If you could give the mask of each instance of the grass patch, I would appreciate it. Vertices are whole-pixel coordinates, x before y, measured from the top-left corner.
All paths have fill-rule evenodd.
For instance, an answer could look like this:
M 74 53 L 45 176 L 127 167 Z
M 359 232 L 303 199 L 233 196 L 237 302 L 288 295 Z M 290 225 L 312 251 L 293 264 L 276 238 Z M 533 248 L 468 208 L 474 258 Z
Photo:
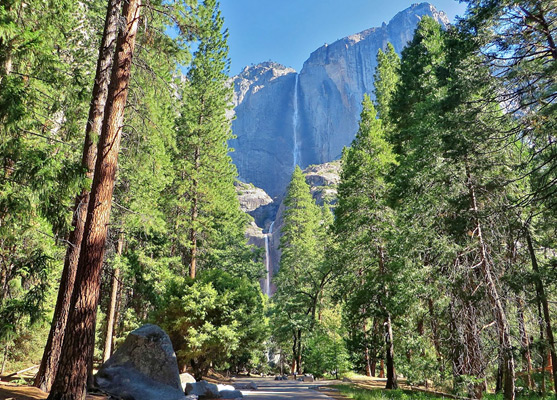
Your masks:
M 372 390 L 360 388 L 350 385 L 335 385 L 334 387 L 338 389 L 341 394 L 355 400 L 422 400 L 439 399 L 440 397 L 431 395 L 426 393 L 416 392 L 401 389 L 395 390 L 376 389 Z
M 357 387 L 353 385 L 334 385 L 333 387 L 339 390 L 341 394 L 351 399 L 358 400 L 423 400 L 440 399 L 445 398 L 442 396 L 420 392 L 400 389 L 396 390 L 374 389 L 366 389 Z M 527 394 L 518 394 L 515 398 L 522 400 L 541 400 L 542 398 L 539 394 L 529 393 Z M 484 400 L 503 400 L 503 394 L 484 394 Z M 545 399 L 551 399 L 551 395 L 545 397 Z

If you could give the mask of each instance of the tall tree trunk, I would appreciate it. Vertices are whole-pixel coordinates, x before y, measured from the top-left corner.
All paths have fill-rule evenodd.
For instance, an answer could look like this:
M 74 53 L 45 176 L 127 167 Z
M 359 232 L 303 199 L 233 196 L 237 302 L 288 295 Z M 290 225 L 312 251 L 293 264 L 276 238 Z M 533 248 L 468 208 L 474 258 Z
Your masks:
M 298 328 L 298 333 L 297 344 L 298 348 L 297 349 L 297 373 L 300 374 L 302 373 L 302 342 L 301 338 L 302 330 Z
M 552 328 L 547 296 L 546 295 L 544 286 L 540 276 L 539 267 L 529 228 L 529 226 L 526 226 L 525 233 L 528 249 L 530 255 L 532 267 L 534 273 L 534 277 L 537 297 L 543 312 L 543 319 L 545 326 L 545 330 L 553 367 L 552 374 L 555 392 L 557 393 L 557 354 L 555 350 L 555 342 Z
M 385 335 L 387 376 L 386 389 L 397 389 L 398 387 L 397 378 L 394 363 L 394 348 L 392 327 L 391 320 L 391 315 L 389 311 L 385 309 L 386 316 L 385 321 Z M 379 245 L 378 249 L 379 261 L 379 271 L 382 276 L 386 273 L 385 254 L 383 247 Z M 384 294 L 387 299 L 389 294 L 385 285 L 384 290 Z
M 501 348 L 502 346 L 500 344 L 499 349 L 499 353 L 497 359 L 498 368 L 497 369 L 496 380 L 495 393 L 499 393 L 503 390 L 504 380 L 504 374 L 505 370 L 504 366 L 505 364 L 504 357 L 501 353 Z
M 50 391 L 57 370 L 73 291 L 89 201 L 89 188 L 85 188 L 75 199 L 74 211 L 72 223 L 72 230 L 69 237 L 69 245 L 67 249 L 55 310 L 49 334 L 39 369 L 34 382 L 35 386 L 46 392 Z M 87 171 L 86 176 L 91 180 L 94 170 L 97 150 L 95 144 L 96 138 L 100 135 L 110 80 L 111 69 L 113 63 L 116 38 L 118 31 L 118 19 L 120 12 L 122 0 L 110 0 L 108 4 L 102 41 L 100 46 L 95 79 L 86 128 L 81 165 Z
M 120 269 L 117 265 L 113 270 L 111 286 L 111 294 L 108 307 L 107 322 L 107 327 L 104 346 L 103 358 L 103 362 L 106 362 L 110 357 L 112 353 L 112 347 L 115 316 L 117 297 L 119 286 Z M 117 255 L 121 257 L 124 243 L 124 233 L 120 231 L 117 246 Z
M 292 348 L 293 356 L 291 368 L 291 374 L 293 374 L 296 372 L 297 358 L 297 334 L 295 330 L 293 333 L 293 346 Z
M 506 315 L 498 290 L 488 257 L 486 247 L 483 236 L 476 196 L 475 187 L 470 173 L 467 167 L 467 184 L 469 192 L 471 207 L 474 217 L 475 229 L 474 233 L 478 240 L 480 263 L 487 294 L 492 306 L 498 334 L 501 346 L 501 351 L 504 359 L 505 371 L 504 398 L 508 400 L 515 400 L 515 374 L 514 359 L 512 351 L 512 346 L 510 338 L 510 331 Z
M 7 342 L 5 346 L 4 345 L 3 358 L 2 365 L 0 369 L 0 374 L 2 374 L 3 375 L 5 371 L 5 368 L 7 361 L 9 349 L 9 345 Z
M 542 368 L 541 381 L 541 391 L 542 397 L 545 397 L 546 386 L 545 377 L 545 362 L 546 358 L 545 357 L 546 349 L 544 337 L 545 325 L 543 321 L 543 317 L 541 301 L 538 296 L 537 301 L 538 315 L 539 323 L 540 339 L 541 347 L 540 351 L 541 355 Z
M 386 389 L 397 389 L 398 385 L 396 373 L 394 363 L 394 350 L 392 329 L 391 318 L 390 313 L 385 320 L 385 333 L 386 355 L 387 376 Z
M 364 360 L 365 364 L 366 376 L 371 377 L 372 375 L 370 359 L 368 343 L 368 339 L 366 323 L 364 322 L 362 329 L 363 329 L 364 344 L 365 348 L 364 353 Z
M 526 328 L 525 320 L 524 315 L 524 302 L 517 294 L 516 298 L 517 310 L 518 324 L 521 341 L 523 361 L 526 369 L 527 377 L 526 383 L 528 389 L 533 389 L 532 372 L 532 365 L 530 347 L 530 342 Z
M 197 247 L 197 229 L 194 225 L 196 224 L 198 215 L 198 181 L 197 176 L 194 176 L 192 184 L 194 189 L 192 189 L 193 195 L 191 207 L 191 214 L 192 226 L 190 230 L 190 240 L 191 244 L 190 255 L 190 265 L 189 274 L 191 279 L 195 279 L 196 275 Z M 194 157 L 194 165 L 196 173 L 198 172 L 200 165 L 200 151 L 199 146 L 195 148 Z
M 101 136 L 99 141 L 97 157 L 90 199 L 75 284 L 59 367 L 50 395 L 48 400 L 81 400 L 85 398 L 88 367 L 93 356 L 95 333 L 96 312 L 99 298 L 100 280 L 113 193 L 125 106 L 127 99 L 131 68 L 140 11 L 140 0 L 130 0 L 124 3 L 123 14 L 126 22 L 118 36 L 116 56 L 112 71 Z

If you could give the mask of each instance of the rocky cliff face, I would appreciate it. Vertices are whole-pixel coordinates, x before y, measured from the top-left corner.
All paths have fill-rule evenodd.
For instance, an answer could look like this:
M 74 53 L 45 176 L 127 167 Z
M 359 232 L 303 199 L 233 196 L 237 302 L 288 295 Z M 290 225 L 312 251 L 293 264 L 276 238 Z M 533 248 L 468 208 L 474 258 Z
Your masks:
M 249 243 L 259 247 L 264 250 L 262 262 L 269 267 L 269 275 L 270 279 L 278 272 L 281 252 L 279 248 L 282 228 L 283 226 L 284 202 L 281 202 L 274 214 L 275 220 L 263 219 L 257 224 L 253 221 L 246 232 Z M 319 165 L 312 165 L 303 171 L 313 197 L 317 204 L 321 205 L 325 203 L 336 204 L 337 186 L 340 180 L 340 173 L 341 169 L 340 160 Z M 239 183 L 237 189 L 242 209 L 252 215 L 259 215 L 258 210 L 264 209 L 270 205 L 267 200 L 261 201 L 257 199 L 268 199 L 262 189 Z M 265 278 L 260 280 L 261 289 L 265 293 L 273 294 L 276 288 L 270 281 L 268 286 Z
M 279 64 L 269 62 L 246 68 L 241 74 L 233 78 L 235 90 L 234 102 L 236 118 L 233 123 L 233 131 L 237 138 L 230 143 L 236 151 L 231 154 L 242 179 L 264 189 L 272 198 L 281 197 L 290 179 L 291 174 L 296 164 L 304 168 L 312 164 L 319 164 L 338 159 L 344 146 L 349 146 L 357 131 L 361 103 L 364 93 L 372 94 L 377 52 L 391 42 L 399 53 L 411 38 L 418 22 L 425 15 L 431 16 L 444 25 L 448 25 L 447 16 L 427 3 L 415 4 L 398 14 L 387 24 L 358 33 L 324 46 L 313 52 L 305 63 L 300 73 Z

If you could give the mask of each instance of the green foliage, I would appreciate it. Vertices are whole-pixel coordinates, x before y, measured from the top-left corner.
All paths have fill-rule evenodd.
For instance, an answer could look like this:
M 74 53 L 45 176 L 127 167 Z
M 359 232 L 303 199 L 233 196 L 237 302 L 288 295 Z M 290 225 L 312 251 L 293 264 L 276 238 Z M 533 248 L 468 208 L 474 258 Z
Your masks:
M 391 43 L 388 43 L 386 51 L 384 52 L 380 49 L 377 55 L 377 66 L 374 75 L 374 92 L 379 116 L 383 121 L 384 124 L 388 120 L 391 110 L 392 98 L 399 80 L 400 58 L 394 49 Z
M 232 88 L 227 82 L 228 62 L 227 32 L 222 32 L 223 20 L 215 0 L 207 0 L 199 10 L 199 21 L 201 32 L 192 64 L 181 86 L 181 107 L 176 123 L 176 146 L 173 154 L 174 178 L 169 193 L 169 221 L 173 234 L 171 239 L 186 269 L 194 258 L 200 269 L 221 268 L 234 273 L 255 278 L 261 273 L 261 266 L 253 263 L 253 254 L 244 237 L 244 231 L 248 221 L 247 216 L 240 211 L 239 204 L 233 184 L 238 173 L 229 156 L 230 149 L 227 142 L 232 136 L 230 121 L 227 115 L 231 108 Z
M 161 305 L 154 313 L 154 320 L 169 334 L 177 354 L 178 362 L 181 368 L 187 366 L 192 368 L 195 377 L 199 379 L 206 373 L 211 365 L 226 366 L 232 357 L 248 363 L 253 351 L 262 351 L 261 345 L 266 337 L 265 319 L 263 315 L 263 302 L 262 295 L 257 285 L 245 278 L 233 276 L 226 272 L 215 270 L 205 272 L 199 279 L 194 281 L 183 278 L 174 278 L 167 286 Z
M 26 1 L 10 0 L 0 5 L 0 160 L 0 311 L 0 341 L 6 346 L 8 358 L 17 362 L 26 346 L 12 347 L 24 336 L 30 341 L 37 341 L 44 331 L 29 329 L 44 320 L 46 313 L 52 309 L 54 299 L 51 287 L 59 274 L 64 252 L 62 238 L 66 237 L 71 217 L 69 212 L 74 194 L 85 184 L 79 162 L 80 134 L 85 123 L 91 72 L 94 68 L 95 31 L 84 28 L 97 18 L 99 1 L 85 4 L 68 1 Z
M 344 340 L 346 333 L 341 317 L 342 315 L 340 307 L 321 310 L 321 318 L 316 324 L 315 328 L 310 334 L 307 340 L 304 357 L 305 363 L 304 371 L 310 373 L 319 378 L 326 376 L 337 377 L 350 370 L 352 366 L 349 361 L 349 357 Z
M 303 351 L 307 335 L 314 331 L 316 324 L 316 316 L 325 297 L 324 289 L 332 278 L 331 266 L 325 259 L 325 252 L 330 244 L 330 238 L 328 234 L 333 215 L 327 205 L 322 209 L 316 205 L 301 169 L 296 166 L 284 201 L 285 207 L 280 248 L 282 252 L 279 271 L 274 280 L 277 290 L 272 299 L 273 304 L 271 317 L 274 339 L 281 349 L 281 354 L 288 354 L 292 348 L 292 358 L 296 360 L 305 358 Z M 316 333 L 312 340 L 335 341 L 331 336 Z M 316 364 L 321 362 L 315 348 L 314 354 L 308 352 Z M 301 364 L 297 362 L 297 369 L 300 373 L 304 360 Z M 315 372 L 322 375 L 326 370 Z

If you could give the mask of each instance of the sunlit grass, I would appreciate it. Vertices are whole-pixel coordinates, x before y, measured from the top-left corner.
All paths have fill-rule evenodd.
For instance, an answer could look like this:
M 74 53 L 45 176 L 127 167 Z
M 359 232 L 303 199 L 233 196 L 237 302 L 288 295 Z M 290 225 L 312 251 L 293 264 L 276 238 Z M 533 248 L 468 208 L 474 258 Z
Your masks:
M 374 389 L 367 389 L 356 387 L 352 385 L 335 385 L 334 387 L 338 389 L 342 395 L 355 400 L 426 400 L 448 398 L 443 396 L 426 393 L 400 389 L 396 390 Z M 535 400 L 542 399 L 541 395 L 533 394 L 519 394 L 516 399 L 527 400 Z M 490 400 L 503 400 L 503 394 L 486 394 L 483 399 Z M 546 396 L 545 399 L 550 399 L 551 397 Z

